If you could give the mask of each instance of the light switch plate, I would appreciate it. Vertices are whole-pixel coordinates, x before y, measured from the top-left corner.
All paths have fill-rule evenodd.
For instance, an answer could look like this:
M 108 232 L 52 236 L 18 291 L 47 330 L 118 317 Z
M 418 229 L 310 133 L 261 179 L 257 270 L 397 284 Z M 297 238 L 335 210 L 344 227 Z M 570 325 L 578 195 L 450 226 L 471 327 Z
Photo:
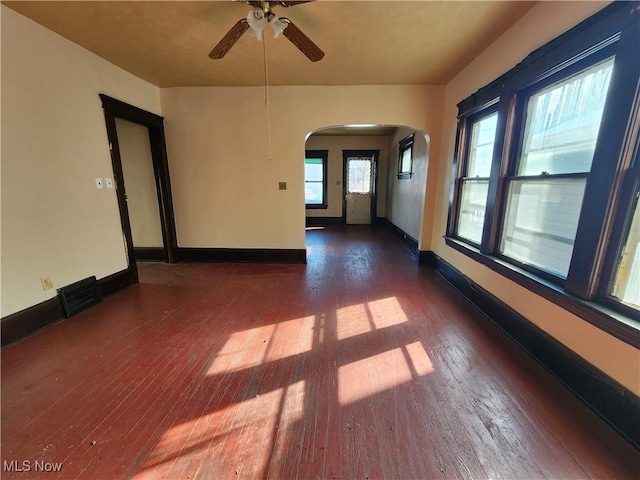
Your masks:
M 96 188 L 99 189 L 103 189 L 103 183 L 102 178 L 95 178 Z
M 112 189 L 113 187 L 112 179 L 108 177 L 106 179 L 105 177 L 105 182 L 106 186 L 108 189 Z

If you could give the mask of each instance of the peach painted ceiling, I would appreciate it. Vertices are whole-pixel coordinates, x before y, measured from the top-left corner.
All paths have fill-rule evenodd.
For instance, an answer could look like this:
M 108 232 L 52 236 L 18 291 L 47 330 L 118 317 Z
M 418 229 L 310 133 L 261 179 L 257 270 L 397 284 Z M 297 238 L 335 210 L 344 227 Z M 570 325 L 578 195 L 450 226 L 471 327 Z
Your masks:
M 374 85 L 397 84 L 445 84 L 481 51 L 530 9 L 535 2 L 512 1 L 346 1 L 320 0 L 287 8 L 276 6 L 274 12 L 290 19 L 325 52 L 325 58 L 313 64 L 284 37 L 274 39 L 266 28 L 266 53 L 270 85 Z M 232 26 L 249 11 L 250 7 L 242 2 L 220 1 L 6 1 L 1 3 L 158 87 L 195 86 L 247 86 L 264 84 L 264 53 L 262 44 L 247 33 L 235 45 L 222 60 L 210 60 L 208 53 Z

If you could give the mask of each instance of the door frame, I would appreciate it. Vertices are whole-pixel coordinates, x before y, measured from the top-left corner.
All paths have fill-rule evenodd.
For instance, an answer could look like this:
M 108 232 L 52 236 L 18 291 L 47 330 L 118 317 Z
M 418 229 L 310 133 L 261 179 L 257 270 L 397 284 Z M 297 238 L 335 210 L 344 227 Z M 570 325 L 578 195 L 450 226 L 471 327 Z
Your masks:
M 346 225 L 346 206 L 347 184 L 347 158 L 352 157 L 372 157 L 372 178 L 371 205 L 371 218 L 370 225 L 374 226 L 377 218 L 377 207 L 378 171 L 378 163 L 380 152 L 380 150 L 343 150 L 343 163 L 342 194 L 342 223 Z
M 158 199 L 160 221 L 163 239 L 164 261 L 168 263 L 174 263 L 178 261 L 177 250 L 177 240 L 173 204 L 172 198 L 164 129 L 164 118 L 152 113 L 103 94 L 99 94 L 104 113 L 108 140 L 112 162 L 115 185 L 123 233 L 127 247 L 128 267 L 137 272 L 130 219 L 127 204 L 121 156 L 118 140 L 116 124 L 116 117 L 125 120 L 144 126 L 148 129 L 152 161 Z

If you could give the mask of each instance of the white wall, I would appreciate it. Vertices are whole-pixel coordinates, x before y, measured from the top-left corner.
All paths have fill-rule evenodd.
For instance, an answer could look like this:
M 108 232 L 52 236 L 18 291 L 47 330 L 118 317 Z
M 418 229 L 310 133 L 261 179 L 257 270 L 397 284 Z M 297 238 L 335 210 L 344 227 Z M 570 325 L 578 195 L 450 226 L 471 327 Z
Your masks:
M 390 153 L 388 177 L 387 219 L 419 242 L 421 241 L 426 189 L 429 152 L 428 140 L 423 132 L 405 128 L 399 128 L 389 140 L 389 149 Z M 414 134 L 414 143 L 412 149 L 412 174 L 410 178 L 398 179 L 399 142 L 410 134 Z
M 91 275 L 101 278 L 126 268 L 127 263 L 115 191 L 111 189 L 96 190 L 94 177 L 113 177 L 102 108 L 98 93 L 104 93 L 153 112 L 160 113 L 159 92 L 157 88 L 125 72 L 102 59 L 7 8 L 1 6 L 1 69 L 2 75 L 1 120 L 2 174 L 1 261 L 1 315 L 5 316 L 54 297 L 58 288 Z M 55 288 L 44 292 L 39 279 L 45 276 L 51 277 Z
M 304 164 L 305 141 L 309 133 L 329 125 L 368 123 L 416 126 L 439 140 L 443 86 L 340 86 L 332 87 L 296 86 L 290 87 L 272 87 L 270 97 L 272 154 L 270 159 L 268 147 L 267 110 L 264 104 L 264 89 L 259 87 L 188 87 L 161 89 L 162 108 L 166 121 L 166 131 L 179 247 L 284 248 L 305 249 Z M 278 191 L 279 181 L 287 181 L 287 191 Z
M 640 351 L 617 339 L 552 303 L 446 246 L 442 237 L 445 233 L 451 182 L 451 168 L 455 141 L 457 108 L 456 104 L 515 65 L 533 50 L 559 35 L 602 8 L 607 2 L 540 2 L 535 6 L 460 73 L 446 87 L 444 114 L 442 154 L 439 158 L 437 173 L 437 198 L 431 243 L 435 252 L 467 276 L 543 330 L 636 394 L 640 394 Z
M 342 217 L 343 177 L 343 150 L 380 150 L 378 165 L 378 184 L 377 217 L 385 217 L 388 147 L 388 137 L 384 136 L 323 136 L 313 135 L 306 141 L 306 149 L 313 150 L 328 150 L 327 192 L 328 202 L 328 209 L 312 209 L 306 210 L 306 215 L 310 217 Z

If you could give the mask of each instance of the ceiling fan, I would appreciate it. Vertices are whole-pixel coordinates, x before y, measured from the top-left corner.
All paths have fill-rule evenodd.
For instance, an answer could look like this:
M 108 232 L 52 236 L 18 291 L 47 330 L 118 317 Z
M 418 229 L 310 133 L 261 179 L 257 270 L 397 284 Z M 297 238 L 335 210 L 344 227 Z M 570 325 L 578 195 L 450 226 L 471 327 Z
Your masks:
M 213 49 L 209 54 L 210 59 L 222 59 L 244 33 L 249 30 L 252 35 L 261 40 L 264 29 L 268 23 L 274 30 L 274 37 L 278 37 L 281 33 L 308 58 L 314 63 L 324 58 L 324 52 L 292 22 L 287 18 L 277 16 L 272 10 L 274 6 L 291 7 L 299 4 L 308 3 L 315 0 L 287 1 L 275 1 L 233 0 L 243 2 L 253 7 L 246 18 L 240 19 L 227 33 Z

